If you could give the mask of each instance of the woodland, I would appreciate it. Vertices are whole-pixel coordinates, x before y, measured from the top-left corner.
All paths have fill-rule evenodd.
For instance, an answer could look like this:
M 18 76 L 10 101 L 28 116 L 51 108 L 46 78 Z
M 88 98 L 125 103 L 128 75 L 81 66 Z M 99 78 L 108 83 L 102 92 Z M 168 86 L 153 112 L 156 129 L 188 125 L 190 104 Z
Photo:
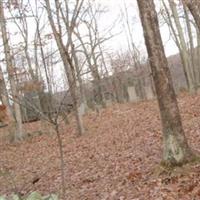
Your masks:
M 0 200 L 189 200 L 200 200 L 200 195 L 200 33 L 200 0 L 117 0 L 0 0 Z

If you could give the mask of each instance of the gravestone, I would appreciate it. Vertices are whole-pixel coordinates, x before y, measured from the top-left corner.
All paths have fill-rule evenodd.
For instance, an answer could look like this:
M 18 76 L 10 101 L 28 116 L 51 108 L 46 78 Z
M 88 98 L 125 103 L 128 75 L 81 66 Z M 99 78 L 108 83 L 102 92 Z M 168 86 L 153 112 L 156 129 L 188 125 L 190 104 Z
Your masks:
M 148 100 L 154 99 L 155 97 L 153 93 L 152 87 L 149 85 L 147 86 L 145 86 L 145 92 L 147 101 Z
M 111 99 L 107 99 L 106 101 L 105 99 L 105 103 L 106 107 L 109 106 L 113 105 L 112 104 L 112 100 Z
M 131 102 L 135 102 L 139 101 L 139 98 L 138 97 L 134 86 L 129 87 L 127 89 L 130 103 Z
M 78 109 L 79 109 L 79 112 L 81 116 L 84 115 L 87 111 L 87 105 L 85 103 L 81 103 Z

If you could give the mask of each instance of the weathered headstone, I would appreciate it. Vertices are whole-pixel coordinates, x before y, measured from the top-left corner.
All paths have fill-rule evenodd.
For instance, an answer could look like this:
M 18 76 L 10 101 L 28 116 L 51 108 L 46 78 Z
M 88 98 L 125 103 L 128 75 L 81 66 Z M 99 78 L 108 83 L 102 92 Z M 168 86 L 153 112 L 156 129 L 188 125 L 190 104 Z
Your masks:
M 200 92 L 200 88 L 197 89 L 197 93 L 199 96 Z
M 105 100 L 106 107 L 112 105 L 112 100 L 110 98 L 109 100 Z
M 154 99 L 155 97 L 153 93 L 152 87 L 149 85 L 144 87 L 146 88 L 145 89 L 146 99 L 151 100 L 149 99 Z
M 85 103 L 81 103 L 79 107 L 79 111 L 80 115 L 84 115 L 87 111 L 87 105 Z
M 129 101 L 132 102 L 136 102 L 140 99 L 138 97 L 134 86 L 130 86 L 132 87 L 128 87 L 127 89 L 129 97 Z

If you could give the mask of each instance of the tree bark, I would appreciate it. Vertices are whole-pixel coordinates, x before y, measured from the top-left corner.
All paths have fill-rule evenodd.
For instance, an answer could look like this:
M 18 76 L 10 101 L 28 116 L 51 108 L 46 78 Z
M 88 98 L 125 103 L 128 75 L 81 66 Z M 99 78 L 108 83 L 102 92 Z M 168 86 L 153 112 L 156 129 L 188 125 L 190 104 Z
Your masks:
M 187 67 L 187 62 L 185 62 L 185 61 L 182 49 L 180 44 L 179 39 L 177 32 L 177 31 L 171 17 L 171 15 L 167 6 L 164 0 L 162 0 L 162 3 L 164 7 L 165 11 L 167 15 L 166 17 L 163 16 L 164 19 L 167 24 L 170 28 L 170 31 L 174 41 L 177 46 L 179 50 L 181 61 L 182 65 L 185 78 L 186 79 L 187 89 L 191 88 L 190 87 L 189 85 L 190 85 L 188 76 Z
M 83 134 L 84 132 L 84 128 L 83 124 L 82 117 L 80 114 L 78 106 L 78 100 L 76 88 L 76 83 L 75 68 L 68 49 L 71 44 L 72 47 L 72 28 L 71 26 L 68 30 L 68 38 L 67 45 L 64 45 L 62 38 L 61 31 L 59 32 L 57 31 L 52 14 L 52 12 L 49 0 L 45 0 L 46 6 L 46 8 L 50 24 L 59 50 L 64 66 L 68 81 L 69 86 L 69 90 L 72 98 L 75 114 L 76 122 L 77 122 L 78 134 L 79 136 Z M 57 17 L 59 17 L 58 14 L 57 12 Z
M 87 106 L 87 102 L 85 94 L 84 86 L 83 85 L 83 81 L 81 75 L 81 70 L 79 66 L 79 62 L 78 59 L 74 45 L 72 45 L 72 55 L 74 62 L 75 69 L 78 83 L 79 83 L 79 87 L 80 99 L 80 105 L 81 103 L 84 107 L 84 111 L 86 110 Z
M 103 92 L 101 84 L 101 79 L 98 67 L 97 60 L 95 54 L 95 47 L 98 47 L 99 43 L 99 41 L 97 46 L 97 44 L 93 44 L 92 35 L 90 28 L 88 26 L 89 32 L 89 44 L 91 47 L 91 51 L 88 51 L 78 30 L 77 28 L 77 32 L 74 32 L 74 33 L 80 42 L 83 49 L 83 52 L 86 58 L 88 65 L 89 69 L 91 70 L 91 74 L 93 78 L 94 95 L 96 103 L 102 105 L 104 108 L 105 104 L 103 94 Z
M 14 121 L 14 119 L 13 115 L 9 101 L 8 91 L 7 90 L 5 80 L 3 74 L 2 68 L 0 65 L 0 92 L 1 96 L 2 104 L 6 106 L 8 113 L 9 119 L 12 121 Z
M 198 28 L 200 32 L 200 4 L 199 0 L 181 0 L 183 1 L 183 5 L 184 3 L 188 8 L 190 11 L 198 27 Z
M 12 58 L 10 49 L 9 42 L 7 34 L 6 23 L 4 14 L 4 10 L 2 1 L 0 1 L 0 24 L 2 35 L 4 49 L 6 64 L 7 66 L 8 76 L 10 83 L 13 101 L 15 117 L 15 124 L 16 128 L 14 136 L 14 139 L 15 141 L 20 140 L 23 138 L 22 119 L 20 107 L 19 102 L 19 97 L 15 81 L 15 76 L 14 78 L 15 71 L 12 60 L 14 58 Z
M 184 35 L 182 25 L 181 27 L 181 22 L 180 22 L 178 13 L 176 5 L 174 1 L 175 0 L 169 0 L 169 4 L 172 12 L 172 16 L 173 16 L 177 31 L 179 40 L 180 49 L 179 49 L 180 51 L 182 62 L 185 67 L 187 75 L 189 86 L 189 90 L 192 94 L 195 90 L 195 83 L 194 72 L 192 64 L 187 47 L 187 46 Z
M 188 144 L 182 125 L 181 117 L 179 111 L 178 104 L 176 98 L 168 65 L 167 59 L 165 54 L 160 32 L 159 27 L 158 19 L 153 0 L 137 0 L 142 24 L 143 28 L 145 41 L 152 73 L 153 79 L 155 84 L 155 88 L 160 111 L 162 125 L 163 131 L 163 142 L 164 146 L 163 151 L 163 164 L 170 166 L 175 166 L 184 164 L 194 159 L 194 155 Z

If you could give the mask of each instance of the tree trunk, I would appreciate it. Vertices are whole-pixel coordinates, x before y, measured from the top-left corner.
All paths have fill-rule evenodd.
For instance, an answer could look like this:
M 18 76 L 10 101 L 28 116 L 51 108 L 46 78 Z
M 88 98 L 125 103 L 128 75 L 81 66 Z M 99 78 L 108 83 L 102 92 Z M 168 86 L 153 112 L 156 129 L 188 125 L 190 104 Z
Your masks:
M 74 62 L 75 69 L 78 83 L 79 85 L 78 89 L 80 96 L 80 104 L 79 108 L 83 107 L 81 115 L 85 113 L 87 109 L 87 102 L 85 94 L 84 86 L 83 85 L 83 81 L 81 75 L 81 70 L 79 66 L 79 63 L 78 58 L 76 54 L 76 52 L 73 44 L 72 49 L 72 55 Z
M 200 33 L 197 27 L 196 26 L 196 30 L 197 34 L 196 32 L 197 39 L 197 43 L 196 54 L 195 64 L 197 68 L 197 73 L 198 87 L 200 87 L 200 38 L 199 34 L 200 36 L 199 32 Z
M 186 71 L 189 84 L 189 90 L 192 94 L 195 90 L 195 84 L 193 67 L 191 61 L 188 51 L 187 46 L 184 35 L 180 20 L 179 21 L 179 17 L 176 5 L 174 1 L 170 0 L 169 0 L 169 4 L 172 11 L 172 15 L 174 19 L 175 24 L 177 29 L 178 36 L 180 44 L 180 54 L 182 54 L 181 58 L 182 60 L 182 62 L 185 66 Z
M 188 49 L 190 56 L 192 69 L 194 74 L 194 80 L 195 92 L 197 91 L 198 85 L 199 84 L 198 81 L 198 68 L 195 63 L 196 55 L 196 51 L 194 46 L 193 35 L 190 19 L 188 13 L 188 8 L 187 10 L 186 6 L 183 6 L 185 17 L 186 25 L 188 34 L 189 42 L 189 51 Z
M 69 54 L 67 46 L 72 44 L 71 32 L 72 31 L 68 32 L 68 41 L 66 46 L 65 46 L 63 42 L 61 34 L 57 31 L 55 24 L 53 19 L 52 12 L 49 0 L 47 0 L 45 1 L 46 5 L 46 9 L 48 14 L 49 21 L 57 44 L 61 58 L 63 62 L 64 66 L 68 81 L 69 86 L 69 90 L 72 98 L 75 114 L 76 122 L 77 122 L 78 134 L 79 136 L 83 134 L 84 132 L 84 128 L 82 118 L 79 111 L 78 104 L 78 99 L 76 89 L 76 83 L 75 68 L 71 58 L 71 55 Z
M 6 106 L 9 119 L 12 122 L 14 122 L 14 118 L 11 108 L 9 101 L 8 91 L 7 90 L 6 85 L 3 74 L 2 68 L 0 65 L 0 92 L 1 96 L 2 104 Z
M 192 160 L 194 156 L 189 146 L 188 145 L 182 125 L 182 123 L 176 98 L 168 65 L 167 59 L 165 54 L 160 32 L 159 27 L 157 15 L 154 4 L 153 0 L 137 0 L 140 13 L 140 16 L 144 32 L 144 36 L 149 58 L 149 60 L 153 76 L 160 112 L 163 131 L 163 141 L 164 145 L 163 154 L 163 164 L 171 166 L 175 166 L 184 164 Z
M 101 84 L 101 78 L 99 73 L 98 66 L 95 55 L 92 39 L 91 33 L 89 34 L 91 49 L 93 49 L 89 53 L 80 34 L 78 30 L 76 31 L 78 32 L 74 32 L 74 33 L 80 42 L 83 49 L 83 54 L 84 52 L 90 71 L 91 69 L 91 74 L 93 78 L 94 98 L 95 96 L 96 103 L 102 105 L 104 108 L 105 104 L 104 99 L 103 92 Z M 92 63 L 93 61 L 93 65 Z
M 185 62 L 185 61 L 182 49 L 180 44 L 179 37 L 177 33 L 176 29 L 171 17 L 171 13 L 170 13 L 168 8 L 164 0 L 162 0 L 162 3 L 164 7 L 165 11 L 167 15 L 165 19 L 165 17 L 163 17 L 165 21 L 170 28 L 171 33 L 174 41 L 177 46 L 178 47 L 180 56 L 183 69 L 184 74 L 186 81 L 188 91 L 190 87 L 189 76 L 188 78 L 187 62 Z
M 20 140 L 23 138 L 22 121 L 20 106 L 18 100 L 19 102 L 19 98 L 14 76 L 15 74 L 15 70 L 13 65 L 11 53 L 9 44 L 8 39 L 7 33 L 6 24 L 4 13 L 3 4 L 1 0 L 0 2 L 0 23 L 2 35 L 4 49 L 6 64 L 7 66 L 8 76 L 10 83 L 13 101 L 13 103 L 15 115 L 16 128 L 14 138 L 15 142 L 16 140 Z
M 200 11 L 199 6 L 200 8 L 200 4 L 199 0 L 181 0 L 183 1 L 183 5 L 184 3 L 188 8 L 190 11 L 194 19 L 199 30 L 200 32 Z

